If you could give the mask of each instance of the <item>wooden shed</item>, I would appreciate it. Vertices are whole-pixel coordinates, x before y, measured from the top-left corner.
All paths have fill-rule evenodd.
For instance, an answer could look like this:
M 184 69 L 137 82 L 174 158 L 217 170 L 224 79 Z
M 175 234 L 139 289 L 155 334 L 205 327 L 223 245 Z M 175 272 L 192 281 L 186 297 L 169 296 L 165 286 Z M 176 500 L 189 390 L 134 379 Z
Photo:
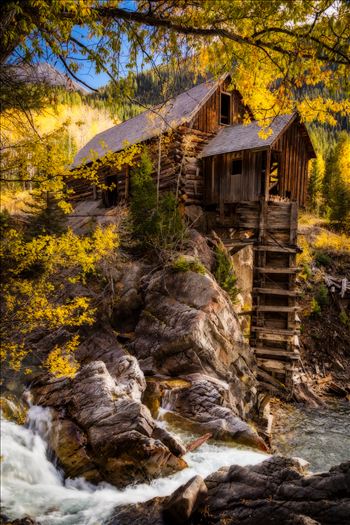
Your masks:
M 246 125 L 242 124 L 244 115 L 252 116 L 249 108 L 243 105 L 240 93 L 233 88 L 230 75 L 225 75 L 221 79 L 204 82 L 168 101 L 97 135 L 80 150 L 74 160 L 73 169 L 101 160 L 100 179 L 108 189 L 102 193 L 97 191 L 84 179 L 73 179 L 71 184 L 77 200 L 102 197 L 105 207 L 113 206 L 122 200 L 127 200 L 130 193 L 130 172 L 127 166 L 117 171 L 103 165 L 103 158 L 108 153 L 117 153 L 130 145 L 144 143 L 154 158 L 154 177 L 162 191 L 175 191 L 186 204 L 195 204 L 203 206 L 242 202 L 255 202 L 262 198 L 266 200 L 275 195 L 295 201 L 300 205 L 305 205 L 307 192 L 308 162 L 315 154 L 305 126 L 301 123 L 297 114 L 277 116 L 271 126 L 271 134 L 265 139 L 259 136 L 260 128 L 256 122 Z
M 205 204 L 228 204 L 242 202 L 255 202 L 263 198 L 268 201 L 270 197 L 277 195 L 296 202 L 300 205 L 305 205 L 307 190 L 308 168 L 308 161 L 315 156 L 313 148 L 305 127 L 296 114 L 275 117 L 270 129 L 271 134 L 265 139 L 259 136 L 260 128 L 256 122 L 246 125 L 242 124 L 223 128 L 217 134 L 204 148 L 201 154 L 204 163 L 205 183 L 206 192 L 205 197 Z

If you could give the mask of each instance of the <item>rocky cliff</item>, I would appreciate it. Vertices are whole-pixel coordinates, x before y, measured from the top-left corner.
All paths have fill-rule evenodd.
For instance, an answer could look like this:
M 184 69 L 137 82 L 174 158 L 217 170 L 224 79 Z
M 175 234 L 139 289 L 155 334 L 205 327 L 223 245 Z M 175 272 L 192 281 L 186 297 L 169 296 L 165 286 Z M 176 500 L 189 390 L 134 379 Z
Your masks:
M 170 264 L 163 268 L 147 266 L 137 262 L 123 262 L 115 272 L 114 301 L 110 315 L 93 328 L 90 334 L 86 334 L 77 354 L 81 369 L 74 378 L 57 378 L 41 375 L 32 387 L 33 402 L 52 408 L 53 428 L 50 435 L 50 445 L 68 476 L 83 476 L 94 482 L 105 480 L 117 486 L 124 486 L 132 481 L 144 481 L 187 467 L 182 457 L 186 451 L 182 443 L 161 426 L 158 419 L 160 407 L 166 419 L 201 435 L 210 433 L 216 439 L 238 442 L 265 450 L 267 446 L 248 422 L 254 416 L 257 400 L 257 388 L 254 357 L 242 334 L 241 326 L 229 297 L 220 287 L 211 272 L 215 259 L 203 237 L 194 232 L 187 260 L 200 262 L 201 272 L 193 271 L 191 264 L 179 272 Z

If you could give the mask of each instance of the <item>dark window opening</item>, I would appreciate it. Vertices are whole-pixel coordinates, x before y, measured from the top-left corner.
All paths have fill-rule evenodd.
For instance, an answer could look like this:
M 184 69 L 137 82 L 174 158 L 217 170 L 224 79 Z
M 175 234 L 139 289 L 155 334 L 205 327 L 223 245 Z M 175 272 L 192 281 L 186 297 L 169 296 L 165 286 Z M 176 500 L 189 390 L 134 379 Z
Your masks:
M 278 151 L 272 151 L 271 156 L 271 162 L 269 178 L 269 191 L 270 195 L 279 195 L 280 185 L 280 155 Z
M 111 207 L 112 207 L 117 205 L 118 201 L 118 189 L 117 185 L 118 183 L 117 176 L 113 175 L 111 176 L 107 176 L 105 181 L 105 185 L 108 187 L 103 191 L 103 202 L 106 208 Z
M 227 125 L 231 124 L 231 95 L 227 93 L 221 93 L 220 106 L 220 124 L 224 124 Z
M 231 175 L 241 175 L 242 173 L 242 159 L 236 159 L 232 161 Z

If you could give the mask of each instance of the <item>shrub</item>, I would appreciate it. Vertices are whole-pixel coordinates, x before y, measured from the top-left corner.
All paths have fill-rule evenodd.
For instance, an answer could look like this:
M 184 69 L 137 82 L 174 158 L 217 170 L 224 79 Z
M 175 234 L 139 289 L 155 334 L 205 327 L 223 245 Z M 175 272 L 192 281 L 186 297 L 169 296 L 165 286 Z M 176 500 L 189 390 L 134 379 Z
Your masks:
M 322 231 L 316 238 L 313 246 L 317 249 L 331 251 L 336 251 L 348 253 L 350 252 L 350 237 L 345 234 L 338 234 L 328 231 Z
M 2 265 L 2 277 L 0 291 L 2 302 L 1 347 L 0 364 L 16 371 L 21 370 L 23 360 L 34 350 L 33 337 L 39 334 L 43 337 L 49 333 L 54 337 L 66 330 L 76 330 L 83 326 L 93 325 L 96 309 L 91 296 L 81 294 L 81 288 L 93 274 L 97 277 L 101 265 L 114 260 L 114 255 L 120 240 L 113 224 L 102 229 L 98 227 L 90 237 L 80 237 L 69 230 L 61 235 L 45 235 L 36 237 L 29 242 L 25 238 L 22 232 L 11 228 L 6 231 L 1 243 L 0 258 Z M 70 344 L 61 350 L 57 347 L 47 363 L 50 370 L 57 375 L 60 365 L 64 366 L 62 373 L 73 373 L 73 365 L 72 352 L 78 339 L 74 339 Z M 40 267 L 40 272 L 34 270 Z
M 327 287 L 323 284 L 321 284 L 318 288 L 316 293 L 315 295 L 315 299 L 320 306 L 321 308 L 329 304 L 329 300 L 328 291 Z
M 232 260 L 230 255 L 223 244 L 221 243 L 215 247 L 216 265 L 214 274 L 216 279 L 219 284 L 228 294 L 232 302 L 235 303 L 237 299 L 237 295 L 239 294 L 239 290 L 236 285 L 237 283 L 237 277 L 235 273 Z
M 339 319 L 342 324 L 346 326 L 350 326 L 350 319 L 346 312 L 343 310 L 342 310 L 339 315 Z
M 315 261 L 318 266 L 321 266 L 328 267 L 332 265 L 332 259 L 330 256 L 323 252 L 317 252 L 315 255 Z
M 321 308 L 318 302 L 315 298 L 312 298 L 311 305 L 311 314 L 319 316 L 321 313 Z
M 180 256 L 173 262 L 172 267 L 175 272 L 185 272 L 190 271 L 204 275 L 206 273 L 206 269 L 203 264 L 199 261 L 195 259 L 188 259 L 188 258 L 184 256 Z

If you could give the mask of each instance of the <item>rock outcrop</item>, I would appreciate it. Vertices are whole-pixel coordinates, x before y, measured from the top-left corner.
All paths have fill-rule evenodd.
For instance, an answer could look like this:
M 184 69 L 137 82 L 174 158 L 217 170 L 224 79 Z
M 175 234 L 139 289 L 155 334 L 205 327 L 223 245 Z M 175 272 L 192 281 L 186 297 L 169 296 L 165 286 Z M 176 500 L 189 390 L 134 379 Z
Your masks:
M 232 394 L 233 386 L 223 381 L 200 374 L 194 374 L 185 378 L 192 383 L 189 387 L 176 388 L 170 391 L 167 396 L 166 407 L 170 412 L 167 419 L 176 418 L 180 421 L 184 419 L 187 426 L 192 426 L 193 430 L 201 433 L 210 432 L 214 438 L 222 440 L 233 440 L 240 443 L 266 450 L 266 445 L 253 429 L 239 417 L 245 415 L 239 395 Z
M 250 419 L 256 406 L 257 394 L 254 357 L 242 334 L 240 323 L 228 295 L 220 287 L 211 273 L 215 264 L 215 256 L 202 235 L 192 230 L 187 255 L 200 261 L 207 270 L 204 274 L 191 271 L 176 272 L 171 266 L 161 269 L 147 267 L 137 262 L 128 262 L 113 269 L 115 300 L 108 320 L 106 310 L 94 327 L 81 334 L 82 343 L 75 354 L 82 367 L 74 379 L 55 379 L 48 377 L 39 377 L 33 390 L 34 402 L 55 409 L 54 420 L 56 435 L 51 437 L 51 446 L 68 476 L 83 475 L 93 481 L 103 479 L 119 486 L 171 473 L 186 466 L 183 456 L 186 450 L 181 442 L 155 421 L 160 407 L 166 408 L 184 424 L 200 434 L 210 434 L 217 439 L 232 440 L 263 449 L 267 447 L 246 421 Z M 175 379 L 177 385 L 166 386 Z M 72 445 L 70 452 L 68 444 L 71 439 Z
M 190 382 L 190 386 L 173 389 L 166 402 L 166 407 L 179 417 L 192 423 L 195 430 L 201 433 L 211 432 L 218 439 L 232 440 L 265 449 L 266 447 L 253 429 L 243 421 L 250 417 L 256 404 L 257 389 L 255 376 L 253 372 L 255 363 L 251 350 L 243 338 L 239 322 L 229 298 L 209 273 L 205 275 L 191 271 L 175 272 L 170 268 L 152 274 L 144 285 L 144 299 L 145 305 L 135 332 L 135 339 L 130 349 L 138 359 L 140 365 L 146 374 L 158 374 L 184 379 Z M 200 242 L 202 257 L 210 268 L 210 261 Z
M 138 359 L 142 369 L 150 373 L 159 373 L 171 376 L 187 375 L 195 372 L 203 373 L 229 381 L 240 381 L 242 385 L 242 392 L 248 392 L 256 382 L 252 370 L 254 364 L 252 353 L 243 338 L 238 320 L 227 294 L 219 286 L 210 274 L 201 274 L 190 271 L 176 272 L 169 269 L 154 273 L 145 285 L 144 297 L 145 305 L 135 332 L 135 340 L 131 349 Z
M 130 480 L 143 481 L 162 475 L 167 475 L 186 466 L 185 461 L 180 457 L 184 451 L 184 447 L 164 429 L 160 432 L 147 407 L 140 402 L 141 395 L 146 386 L 144 378 L 135 358 L 131 356 L 122 356 L 115 364 L 115 368 L 120 374 L 114 378 L 108 371 L 104 362 L 98 361 L 84 365 L 74 379 L 53 379 L 41 386 L 36 386 L 33 390 L 34 400 L 38 404 L 64 411 L 64 415 L 55 426 L 59 435 L 55 438 L 51 438 L 51 445 L 68 476 L 84 475 L 89 472 L 97 470 L 98 475 L 89 475 L 92 480 L 103 479 L 120 487 L 129 484 Z M 74 436 L 72 448 L 66 447 L 65 443 L 70 440 Z M 92 464 L 90 456 L 94 459 Z
M 173 525 L 177 523 L 183 525 L 232 525 L 236 524 L 253 525 L 269 524 L 274 525 L 347 525 L 350 513 L 350 462 L 332 468 L 329 472 L 311 475 L 306 473 L 299 460 L 275 456 L 257 465 L 242 467 L 237 465 L 222 468 L 204 480 L 197 476 L 181 487 L 169 498 L 156 498 L 145 503 L 116 509 L 115 515 L 110 521 L 111 525 L 125 525 L 131 522 L 137 525 Z

